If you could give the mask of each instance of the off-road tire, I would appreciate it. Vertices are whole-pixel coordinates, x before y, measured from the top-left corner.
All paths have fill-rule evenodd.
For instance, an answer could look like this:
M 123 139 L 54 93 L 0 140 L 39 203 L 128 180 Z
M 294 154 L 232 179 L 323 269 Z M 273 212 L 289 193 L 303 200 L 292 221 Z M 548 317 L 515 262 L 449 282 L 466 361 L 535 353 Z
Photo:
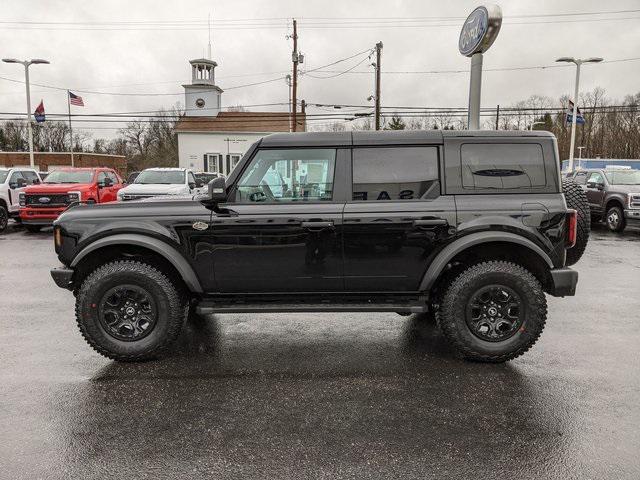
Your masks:
M 24 225 L 25 229 L 30 233 L 38 233 L 40 232 L 42 227 L 38 225 Z
M 591 214 L 587 197 L 585 192 L 574 180 L 564 178 L 562 182 L 563 191 L 568 208 L 575 209 L 577 213 L 577 233 L 576 242 L 574 246 L 566 251 L 566 265 L 571 266 L 578 262 L 584 253 L 587 245 L 591 228 Z
M 0 205 L 0 232 L 2 232 L 7 229 L 9 217 L 8 212 L 5 206 L 1 204 Z
M 626 221 L 623 210 L 618 206 L 611 206 L 607 211 L 605 217 L 605 222 L 609 230 L 613 232 L 619 233 L 623 231 L 626 227 Z M 610 217 L 612 214 L 616 214 L 618 219 L 617 224 L 615 224 L 610 221 Z
M 76 298 L 76 318 L 80 331 L 87 342 L 100 354 L 114 360 L 126 362 L 142 361 L 156 358 L 166 351 L 179 335 L 184 324 L 188 309 L 188 304 L 173 281 L 153 266 L 137 261 L 112 261 L 98 268 L 88 275 L 79 288 Z M 98 304 L 109 289 L 124 284 L 130 284 L 143 288 L 153 299 L 157 307 L 156 323 L 148 334 L 138 340 L 127 341 L 116 338 L 107 331 L 100 321 Z
M 436 313 L 436 319 L 444 335 L 452 345 L 465 359 L 483 362 L 501 363 L 515 358 L 523 354 L 533 346 L 544 329 L 547 312 L 546 299 L 541 284 L 528 270 L 514 263 L 503 261 L 487 261 L 470 267 L 465 270 L 451 282 L 443 296 L 439 309 Z M 480 288 L 493 284 L 506 286 L 516 292 L 522 301 L 524 312 L 522 324 L 512 336 L 502 341 L 490 341 L 481 339 L 471 331 L 466 321 L 467 305 L 473 296 Z

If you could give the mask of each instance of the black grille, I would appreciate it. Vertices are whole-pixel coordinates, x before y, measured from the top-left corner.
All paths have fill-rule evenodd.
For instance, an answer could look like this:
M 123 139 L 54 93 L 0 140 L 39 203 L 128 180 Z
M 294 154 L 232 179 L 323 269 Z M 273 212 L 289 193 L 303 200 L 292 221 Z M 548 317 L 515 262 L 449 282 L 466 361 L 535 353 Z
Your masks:
M 67 194 L 56 194 L 52 195 L 42 194 L 27 194 L 25 197 L 27 207 L 28 206 L 36 206 L 40 208 L 64 206 L 70 204 Z

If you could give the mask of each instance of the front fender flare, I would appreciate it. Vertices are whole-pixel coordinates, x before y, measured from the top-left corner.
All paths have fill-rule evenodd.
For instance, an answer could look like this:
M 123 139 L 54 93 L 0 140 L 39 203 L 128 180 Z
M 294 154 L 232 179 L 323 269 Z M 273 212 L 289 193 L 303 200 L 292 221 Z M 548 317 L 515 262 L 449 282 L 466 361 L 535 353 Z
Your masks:
M 431 263 L 424 276 L 419 289 L 422 292 L 429 292 L 446 266 L 457 254 L 473 246 L 484 243 L 497 242 L 504 242 L 517 244 L 530 249 L 536 254 L 552 269 L 554 264 L 551 259 L 540 247 L 530 240 L 524 237 L 508 232 L 477 232 L 462 237 L 445 247 L 435 258 Z
M 138 234 L 117 234 L 101 238 L 87 246 L 78 253 L 70 264 L 72 268 L 78 265 L 80 261 L 93 251 L 103 247 L 117 245 L 134 245 L 146 248 L 159 254 L 174 266 L 191 292 L 202 293 L 202 287 L 192 267 L 178 250 L 164 242 L 156 238 Z

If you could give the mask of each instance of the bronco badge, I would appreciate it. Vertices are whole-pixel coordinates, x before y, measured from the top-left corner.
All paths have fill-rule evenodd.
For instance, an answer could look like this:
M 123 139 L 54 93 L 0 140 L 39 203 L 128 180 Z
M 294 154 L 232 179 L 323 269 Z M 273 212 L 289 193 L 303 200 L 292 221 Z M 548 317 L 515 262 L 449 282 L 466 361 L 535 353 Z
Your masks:
M 208 224 L 205 222 L 201 222 L 199 221 L 192 224 L 193 229 L 201 231 L 205 230 L 208 228 Z

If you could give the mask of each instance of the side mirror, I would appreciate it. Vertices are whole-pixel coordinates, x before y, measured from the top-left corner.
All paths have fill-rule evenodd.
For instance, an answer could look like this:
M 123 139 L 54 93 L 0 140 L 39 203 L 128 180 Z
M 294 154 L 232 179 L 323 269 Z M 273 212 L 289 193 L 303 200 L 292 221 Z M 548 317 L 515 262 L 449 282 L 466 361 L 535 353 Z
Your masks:
M 604 183 L 597 183 L 596 186 L 597 189 L 600 190 L 604 190 L 604 186 L 605 187 Z
M 15 182 L 11 182 L 9 185 L 9 186 L 11 189 L 22 188 L 26 186 L 27 186 L 27 181 L 23 178 L 18 178 Z
M 203 180 L 197 179 L 196 182 L 195 186 L 198 188 L 200 188 L 204 186 L 204 184 Z
M 209 208 L 217 209 L 217 204 L 225 202 L 227 200 L 226 187 L 226 183 L 224 178 L 220 177 L 212 180 L 208 183 L 208 188 L 206 196 L 200 201 Z
M 190 189 L 195 189 L 197 184 L 193 182 L 189 182 L 188 185 Z
M 594 182 L 587 182 L 587 188 L 596 188 L 596 183 Z

